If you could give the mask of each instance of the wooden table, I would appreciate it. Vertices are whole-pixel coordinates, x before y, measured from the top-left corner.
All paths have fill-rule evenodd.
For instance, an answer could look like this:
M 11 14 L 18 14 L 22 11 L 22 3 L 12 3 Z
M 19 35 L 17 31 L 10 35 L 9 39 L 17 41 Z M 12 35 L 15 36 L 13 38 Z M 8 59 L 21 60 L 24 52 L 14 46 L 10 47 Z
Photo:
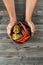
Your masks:
M 7 32 L 6 28 L 9 22 L 9 17 L 7 11 L 6 11 L 4 6 L 3 5 L 2 0 L 0 0 L 0 65 L 43 65 L 43 0 L 38 0 L 36 7 L 34 11 L 33 18 L 33 22 L 35 23 L 36 29 L 34 37 L 29 40 L 26 44 L 21 45 L 14 43 L 13 45 L 13 43 L 9 38 L 7 34 Z M 24 15 L 25 4 L 24 0 L 16 0 L 16 7 L 17 15 L 17 19 L 22 20 L 24 20 L 24 17 L 25 13 Z

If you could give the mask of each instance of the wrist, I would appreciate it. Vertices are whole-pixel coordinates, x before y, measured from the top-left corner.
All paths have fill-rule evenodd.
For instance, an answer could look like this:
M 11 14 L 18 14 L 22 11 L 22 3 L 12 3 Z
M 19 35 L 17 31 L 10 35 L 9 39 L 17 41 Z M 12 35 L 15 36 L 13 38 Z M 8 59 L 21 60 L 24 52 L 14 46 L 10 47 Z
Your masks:
M 32 20 L 28 18 L 29 19 L 25 19 L 26 22 L 31 22 Z
M 18 21 L 15 19 L 10 19 L 10 23 L 14 23 Z
M 11 17 L 10 19 L 11 23 L 13 21 L 17 21 L 16 17 Z
M 15 21 L 10 21 L 9 23 L 12 25 L 13 25 L 17 22 Z

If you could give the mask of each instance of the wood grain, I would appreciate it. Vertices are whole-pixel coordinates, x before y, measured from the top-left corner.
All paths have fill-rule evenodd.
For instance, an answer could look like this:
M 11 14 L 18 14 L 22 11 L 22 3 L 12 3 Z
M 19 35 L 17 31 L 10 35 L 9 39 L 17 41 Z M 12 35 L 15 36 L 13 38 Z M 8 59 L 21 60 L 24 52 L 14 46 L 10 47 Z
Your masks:
M 43 0 L 38 0 L 36 7 L 34 11 L 33 16 L 32 18 L 34 23 L 35 23 L 35 27 L 36 27 L 35 33 L 33 37 L 34 38 L 32 38 L 27 42 L 24 44 L 20 45 L 12 42 L 8 36 L 7 34 L 7 30 L 6 29 L 9 22 L 9 17 L 7 12 L 3 3 L 3 0 L 0 0 L 0 65 L 43 65 Z M 16 6 L 17 19 L 23 21 L 25 18 L 25 0 L 15 0 Z

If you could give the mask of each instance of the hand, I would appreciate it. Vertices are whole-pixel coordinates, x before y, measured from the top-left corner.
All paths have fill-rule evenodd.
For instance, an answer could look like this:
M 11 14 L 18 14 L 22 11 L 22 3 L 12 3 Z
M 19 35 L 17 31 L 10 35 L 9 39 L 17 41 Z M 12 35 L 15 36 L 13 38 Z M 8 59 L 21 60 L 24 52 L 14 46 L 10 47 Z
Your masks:
M 11 34 L 10 36 L 12 28 L 16 22 L 10 22 L 7 27 L 7 32 L 9 37 L 11 38 Z
M 26 21 L 26 23 L 30 26 L 32 35 L 33 37 L 35 30 L 35 26 L 33 22 L 31 21 Z

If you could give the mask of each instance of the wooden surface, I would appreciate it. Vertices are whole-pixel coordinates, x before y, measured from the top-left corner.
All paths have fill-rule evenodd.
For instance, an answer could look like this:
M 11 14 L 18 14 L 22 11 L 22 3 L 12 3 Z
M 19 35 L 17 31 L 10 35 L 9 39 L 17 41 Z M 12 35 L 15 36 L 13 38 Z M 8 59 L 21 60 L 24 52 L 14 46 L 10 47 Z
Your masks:
M 9 22 L 9 17 L 7 12 L 6 11 L 4 5 L 3 7 L 3 3 L 2 0 L 0 0 L 0 65 L 43 65 L 43 0 L 38 0 L 36 7 L 34 11 L 33 18 L 33 22 L 35 23 L 36 29 L 34 37 L 32 38 L 26 43 L 22 45 L 21 45 L 14 43 L 13 45 L 13 43 L 9 38 L 7 34 L 7 32 L 6 28 Z M 16 0 L 15 4 L 16 2 L 17 19 L 22 20 L 24 20 L 24 14 L 25 16 L 24 12 L 25 6 L 25 2 L 24 1 L 26 0 Z

